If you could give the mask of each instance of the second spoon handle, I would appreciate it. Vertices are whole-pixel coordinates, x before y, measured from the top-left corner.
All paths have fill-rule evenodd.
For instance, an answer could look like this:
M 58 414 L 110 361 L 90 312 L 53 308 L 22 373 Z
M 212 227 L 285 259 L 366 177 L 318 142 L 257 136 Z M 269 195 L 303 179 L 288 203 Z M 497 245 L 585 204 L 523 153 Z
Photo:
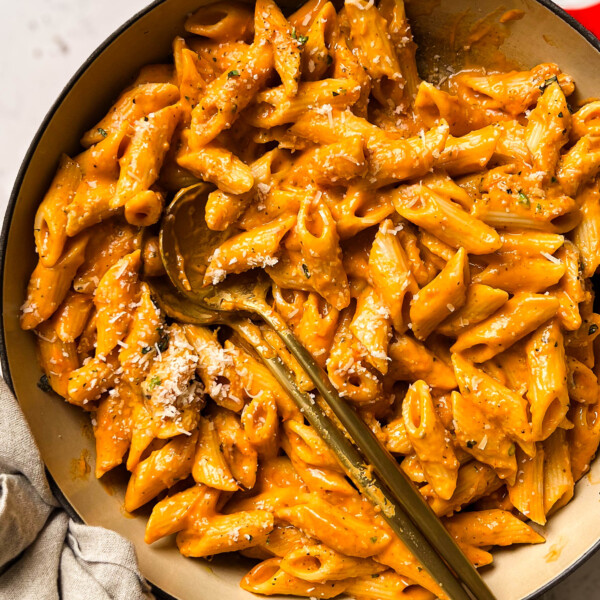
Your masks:
M 262 318 L 277 332 L 287 347 L 309 376 L 321 395 L 353 440 L 360 451 L 389 488 L 393 495 L 423 534 L 430 544 L 435 547 L 450 567 L 468 587 L 478 600 L 495 600 L 495 597 L 472 564 L 467 558 L 416 488 L 400 468 L 398 463 L 381 444 L 374 434 L 350 405 L 343 401 L 327 375 L 310 354 L 298 340 L 279 315 L 267 307 L 261 314 Z

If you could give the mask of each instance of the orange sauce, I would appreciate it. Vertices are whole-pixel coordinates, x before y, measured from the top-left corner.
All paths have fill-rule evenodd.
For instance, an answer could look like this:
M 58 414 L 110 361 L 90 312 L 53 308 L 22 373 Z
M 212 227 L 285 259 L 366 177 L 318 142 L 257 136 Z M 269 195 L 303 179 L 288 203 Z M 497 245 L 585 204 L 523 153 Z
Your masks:
M 567 540 L 561 536 L 558 542 L 550 546 L 550 550 L 544 557 L 546 562 L 549 563 L 554 562 L 559 559 L 560 556 L 567 543 Z
M 505 12 L 500 18 L 500 23 L 506 23 L 512 21 L 516 21 L 522 19 L 525 15 L 525 11 L 517 9 L 513 9 Z
M 88 479 L 91 469 L 89 462 L 90 457 L 90 453 L 87 449 L 83 449 L 79 457 L 72 459 L 70 467 L 70 473 L 73 480 L 81 479 L 84 480 Z

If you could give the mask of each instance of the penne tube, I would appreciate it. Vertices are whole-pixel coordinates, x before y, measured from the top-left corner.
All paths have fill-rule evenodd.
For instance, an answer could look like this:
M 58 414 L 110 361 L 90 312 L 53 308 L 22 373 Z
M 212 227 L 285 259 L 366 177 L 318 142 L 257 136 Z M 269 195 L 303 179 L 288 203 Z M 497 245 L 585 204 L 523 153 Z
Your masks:
M 418 292 L 418 286 L 411 271 L 408 258 L 394 230 L 391 220 L 386 220 L 380 226 L 370 251 L 368 262 L 369 274 L 374 287 L 378 291 L 390 314 L 396 332 L 403 333 L 408 327 L 409 313 L 409 299 Z
M 444 524 L 464 552 L 469 556 L 473 556 L 473 551 L 492 546 L 507 546 L 518 543 L 526 543 L 537 544 L 546 541 L 534 529 L 507 510 L 492 509 L 461 513 L 444 520 Z M 488 553 L 480 550 L 483 554 L 483 559 L 475 560 L 475 566 L 479 567 L 491 562 L 493 557 Z M 481 556 L 477 551 L 474 556 Z
M 220 407 L 214 410 L 212 421 L 216 427 L 220 444 L 220 448 L 224 456 L 232 476 L 242 488 L 252 489 L 256 482 L 258 463 L 258 456 L 243 428 L 238 415 L 227 409 Z
M 125 152 L 119 161 L 120 165 L 120 172 L 114 197 L 110 201 L 110 208 L 115 209 L 123 206 L 138 193 L 148 189 L 156 181 L 176 127 L 181 115 L 181 109 L 176 105 L 172 105 L 153 113 L 136 123 L 133 136 Z
M 589 470 L 591 462 L 597 453 L 598 445 L 600 441 L 600 420 L 598 417 L 598 403 L 591 405 L 578 404 L 572 406 L 569 412 L 569 418 L 573 424 L 573 429 L 570 430 L 567 435 L 569 446 L 572 473 L 574 481 L 577 481 Z
M 536 454 L 532 457 L 525 454 L 517 448 L 517 460 L 518 470 L 515 484 L 507 486 L 509 497 L 512 505 L 526 517 L 541 525 L 546 524 L 546 517 L 544 507 L 544 447 L 538 443 Z
M 326 364 L 328 375 L 334 385 L 342 397 L 347 397 L 350 401 L 360 404 L 371 404 L 383 393 L 381 382 L 375 371 L 363 360 L 364 351 L 350 330 L 351 315 L 350 311 L 344 311 L 342 315 L 334 338 L 332 348 Z
M 542 292 L 559 282 L 566 272 L 566 265 L 557 257 L 547 256 L 532 258 L 521 257 L 513 259 L 502 257 L 498 260 L 494 260 L 482 271 L 473 276 L 473 282 L 501 289 L 514 294 L 521 291 L 526 291 L 536 293 Z
M 449 597 L 428 572 L 424 570 L 418 561 L 414 556 L 407 548 L 402 541 L 396 538 L 389 544 L 385 550 L 377 555 L 376 560 L 385 565 L 392 568 L 394 572 L 402 577 L 407 579 L 413 583 L 421 586 L 433 594 L 437 598 L 445 600 L 449 600 Z
M 193 513 L 197 517 L 196 504 L 203 504 L 208 496 L 213 495 L 215 492 L 206 486 L 199 484 L 165 498 L 156 503 L 146 525 L 144 542 L 150 544 L 164 537 L 179 531 L 187 526 L 188 517 Z
M 456 342 L 451 348 L 452 352 L 461 353 L 467 358 L 476 362 L 484 362 L 502 352 L 556 314 L 558 307 L 558 300 L 552 296 L 519 292 L 509 300 L 495 313 L 480 323 L 466 329 L 459 335 Z
M 476 367 L 462 356 L 458 354 L 452 354 L 452 362 L 461 394 L 476 405 L 490 421 L 496 422 L 509 437 L 517 442 L 528 452 L 534 452 L 531 442 L 531 427 L 528 420 L 527 404 L 523 397 L 507 388 L 495 379 Z
M 105 273 L 115 264 L 126 255 L 131 253 L 139 247 L 139 239 L 138 230 L 126 224 L 121 223 L 115 220 L 111 220 L 91 229 L 89 242 L 85 250 L 85 259 L 76 274 L 73 284 L 73 289 L 78 292 L 88 294 L 93 294 Z
M 256 32 L 255 39 L 269 41 L 273 48 L 273 60 L 275 69 L 280 77 L 287 95 L 291 97 L 297 93 L 300 76 L 301 48 L 302 44 L 274 0 L 258 0 L 255 10 L 255 28 Z
M 369 160 L 370 173 L 375 177 L 374 183 L 384 184 L 426 175 L 433 166 L 436 157 L 443 150 L 448 134 L 448 128 L 445 122 L 427 131 L 424 135 L 405 139 L 397 139 L 388 135 L 381 129 L 362 118 L 358 117 L 347 111 L 331 110 L 327 108 L 323 115 L 314 109 L 303 114 L 290 129 L 291 133 L 321 144 L 334 143 L 349 135 L 363 135 Z
M 360 559 L 340 554 L 322 544 L 314 544 L 297 548 L 285 555 L 280 564 L 280 568 L 287 573 L 302 580 L 312 582 L 335 581 L 376 574 L 386 570 L 386 567 L 370 559 Z
M 131 387 L 129 383 L 121 381 L 99 401 L 95 417 L 94 434 L 96 441 L 96 457 L 95 476 L 100 479 L 104 474 L 122 463 L 125 454 L 129 448 L 131 439 L 131 413 L 136 393 Z
M 588 134 L 595 135 L 600 135 L 600 101 L 596 100 L 585 104 L 572 116 L 572 124 L 571 137 L 577 140 Z
M 552 81 L 557 80 L 566 95 L 570 95 L 574 89 L 572 79 L 561 73 L 557 65 L 550 63 L 540 64 L 528 71 L 513 71 L 506 73 L 481 74 L 478 70 L 465 71 L 456 79 L 465 99 L 476 97 L 481 98 L 484 107 L 505 111 L 512 116 L 519 115 L 536 103 L 543 91 Z
M 264 267 L 277 264 L 278 260 L 276 256 L 279 251 L 280 243 L 283 237 L 296 223 L 296 217 L 292 215 L 285 215 L 251 231 L 237 234 L 230 238 L 215 250 L 211 257 L 204 276 L 204 285 L 216 284 L 224 280 L 229 273 L 241 273 L 257 267 Z
M 346 78 L 330 78 L 318 81 L 307 81 L 299 83 L 297 94 L 290 96 L 283 85 L 260 92 L 256 98 L 256 104 L 249 108 L 245 117 L 248 123 L 255 127 L 270 128 L 294 122 L 307 111 L 312 109 L 316 106 L 325 106 L 341 110 L 353 105 L 359 99 L 360 89 L 354 80 Z
M 399 88 L 403 88 L 401 68 L 390 37 L 387 31 L 386 21 L 381 15 L 377 7 L 361 0 L 354 3 L 346 3 L 345 10 L 350 28 L 348 43 L 369 75 L 374 80 L 380 80 L 384 77 L 391 80 L 398 80 L 401 84 Z
M 566 438 L 566 433 L 564 429 L 558 428 L 551 436 L 544 441 L 544 465 L 543 469 L 544 475 L 543 483 L 544 489 L 544 510 L 547 515 L 555 512 L 570 501 L 574 494 L 574 481 L 571 466 L 569 448 Z
M 63 251 L 67 238 L 66 228 L 67 224 L 66 210 L 73 198 L 82 178 L 81 169 L 77 162 L 64 155 L 62 155 L 57 171 L 48 191 L 37 210 L 34 222 L 34 236 L 37 250 L 41 264 L 48 268 L 53 267 L 59 259 Z
M 419 490 L 426 499 L 437 516 L 449 516 L 481 498 L 490 494 L 502 486 L 503 482 L 498 477 L 492 468 L 476 461 L 472 461 L 462 466 L 459 470 L 455 491 L 450 500 L 444 500 L 437 496 L 429 484 Z
M 477 325 L 493 314 L 507 302 L 509 295 L 504 290 L 498 289 L 482 284 L 474 283 L 468 287 L 466 294 L 466 298 L 463 306 L 448 316 L 441 324 L 437 326 L 436 331 L 448 337 L 456 337 L 469 326 Z
M 357 600 L 397 600 L 402 597 L 408 600 L 434 600 L 435 597 L 433 593 L 417 585 L 410 579 L 399 575 L 390 569 L 382 573 L 374 575 L 359 577 L 353 580 L 346 589 L 346 593 L 351 597 Z
M 164 199 L 161 193 L 151 190 L 145 190 L 139 192 L 125 203 L 124 214 L 127 222 L 134 226 L 141 227 L 148 227 L 158 222 L 162 212 L 164 204 Z
M 250 7 L 240 2 L 231 1 L 221 1 L 213 4 L 201 7 L 189 16 L 184 23 L 185 30 L 196 35 L 222 42 L 243 39 L 248 41 L 254 31 L 254 25 L 253 12 Z
M 342 593 L 349 584 L 348 580 L 329 583 L 322 583 L 308 582 L 288 574 L 280 568 L 281 559 L 273 558 L 264 561 L 255 566 L 250 572 L 245 575 L 240 584 L 246 591 L 263 595 L 274 595 L 278 594 L 322 598 L 332 598 Z
M 267 459 L 276 456 L 279 448 L 279 428 L 277 408 L 277 404 L 271 393 L 264 391 L 254 398 L 245 406 L 241 417 L 242 425 L 250 443 L 256 450 L 261 458 Z
M 140 462 L 151 444 L 155 438 L 152 425 L 152 418 L 141 397 L 133 406 L 132 409 L 131 424 L 132 422 L 131 442 L 126 464 L 127 470 L 131 472 Z
M 385 445 L 390 453 L 407 455 L 412 452 L 412 447 L 402 418 L 395 418 L 386 425 L 383 429 L 385 436 Z
M 131 321 L 131 310 L 138 299 L 138 273 L 141 265 L 140 250 L 136 250 L 121 259 L 105 273 L 99 283 L 94 296 L 94 302 L 96 309 L 96 320 L 97 334 L 96 357 L 106 357 L 125 336 Z
M 177 102 L 179 98 L 179 91 L 176 85 L 162 82 L 158 83 L 147 83 L 135 85 L 124 92 L 108 112 L 106 116 L 84 135 L 81 140 L 82 145 L 86 148 L 101 141 L 115 130 L 118 130 L 125 121 L 133 123 L 152 113 Z
M 418 457 L 426 478 L 438 496 L 445 500 L 450 499 L 455 489 L 459 465 L 454 452 L 449 432 L 444 428 L 435 411 L 427 384 L 421 380 L 412 385 L 408 390 L 402 404 L 402 411 L 403 419 L 408 438 Z
M 118 361 L 116 351 L 103 358 L 95 357 L 90 359 L 77 369 L 72 371 L 68 379 L 67 395 L 65 397 L 67 401 L 85 408 L 89 404 L 99 399 L 106 392 L 114 386 L 119 378 L 117 374 L 118 366 Z
M 306 503 L 279 509 L 275 512 L 277 518 L 297 527 L 310 536 L 320 540 L 326 545 L 339 553 L 357 557 L 370 557 L 382 551 L 390 542 L 390 535 L 384 530 L 363 520 L 317 496 L 312 494 Z
M 549 176 L 554 174 L 559 160 L 561 148 L 568 142 L 571 123 L 571 114 L 564 94 L 557 80 L 546 86 L 535 107 L 528 116 L 526 132 L 526 141 L 532 157 L 534 166 L 539 170 L 544 172 Z
M 189 144 L 192 151 L 199 150 L 214 139 L 222 130 L 229 129 L 239 114 L 248 104 L 256 92 L 261 88 L 272 71 L 273 61 L 273 53 L 269 44 L 260 41 L 247 48 L 243 55 L 233 67 L 216 78 L 208 85 L 203 96 L 192 112 L 191 126 Z
M 371 287 L 367 287 L 358 298 L 356 309 L 350 326 L 350 330 L 356 338 L 364 347 L 367 353 L 366 360 L 382 374 L 386 374 L 388 370 L 388 345 L 391 334 L 391 320 L 389 312 L 377 291 Z
M 238 195 L 243 194 L 250 191 L 255 183 L 251 168 L 238 158 L 235 154 L 214 141 L 209 143 L 199 150 L 194 152 L 186 151 L 185 147 L 177 154 L 177 163 L 201 180 L 213 183 L 223 192 Z
M 566 153 L 561 156 L 556 173 L 556 176 L 564 192 L 572 197 L 576 196 L 578 191 L 584 184 L 593 179 L 600 169 L 600 136 L 591 134 L 588 134 L 579 139 L 576 144 L 569 149 Z
M 500 233 L 502 244 L 500 252 L 505 253 L 515 253 L 519 255 L 530 256 L 534 256 L 543 253 L 552 255 L 562 246 L 565 240 L 563 235 L 538 231 L 516 230 L 518 231 L 507 231 Z
M 514 483 L 517 472 L 517 467 L 515 455 L 515 445 L 502 429 L 469 396 L 453 391 L 451 395 L 452 400 L 453 422 L 456 439 L 465 452 L 471 455 L 479 461 L 492 467 L 499 477 L 506 480 L 510 483 Z
M 200 437 L 193 464 L 192 474 L 195 481 L 223 491 L 237 491 L 239 487 L 231 472 L 222 450 L 218 432 L 212 422 L 206 418 L 200 416 L 199 431 Z
M 435 166 L 444 170 L 453 177 L 479 171 L 486 167 L 496 150 L 498 140 L 501 132 L 497 127 L 490 125 L 481 129 L 472 131 L 461 137 L 448 137 L 445 147 L 436 161 Z
M 391 359 L 389 370 L 389 375 L 393 380 L 410 382 L 421 379 L 434 388 L 449 390 L 456 387 L 456 380 L 452 369 L 424 344 L 415 340 L 408 335 L 396 336 L 389 345 L 389 355 Z
M 567 378 L 566 382 L 570 399 L 583 404 L 595 405 L 598 399 L 599 391 L 597 378 L 594 372 L 584 364 L 575 358 L 570 356 L 566 356 Z
M 425 340 L 444 319 L 463 306 L 466 300 L 470 276 L 468 258 L 464 248 L 460 248 L 448 262 L 442 271 L 429 283 L 413 296 L 410 307 L 411 330 L 417 339 Z
M 123 370 L 123 377 L 134 385 L 140 385 L 145 379 L 150 369 L 151 363 L 159 354 L 165 350 L 168 343 L 168 337 L 164 329 L 164 323 L 160 311 L 154 304 L 151 297 L 150 289 L 146 283 L 142 282 L 140 286 L 139 302 L 132 317 L 128 332 L 123 341 L 119 346 L 119 361 Z
M 596 271 L 600 262 L 600 189 L 598 185 L 591 185 L 586 187 L 579 193 L 578 200 L 581 204 L 582 218 L 580 222 L 574 229 L 572 235 L 573 242 L 579 251 L 583 265 L 582 276 L 586 278 L 591 277 Z
M 228 552 L 238 551 L 249 547 L 264 543 L 274 526 L 273 514 L 265 510 L 254 510 L 225 515 L 217 515 L 204 520 L 201 526 L 196 526 L 182 531 L 177 534 L 177 544 L 181 553 L 185 556 L 202 557 Z
M 323 441 L 312 427 L 292 420 L 283 424 L 283 428 L 285 432 L 291 452 L 301 460 L 311 465 L 333 469 L 342 472 L 341 467 L 329 448 Z
M 569 396 L 567 386 L 567 371 L 565 357 L 563 336 L 558 322 L 553 320 L 537 329 L 532 335 L 526 346 L 528 368 L 530 372 L 530 382 L 527 396 L 530 406 L 532 429 L 533 440 L 543 440 L 549 437 L 562 422 L 566 415 L 569 407 Z
M 339 239 L 331 212 L 325 203 L 320 200 L 314 205 L 310 197 L 306 196 L 302 198 L 295 230 L 301 245 L 302 269 L 316 291 L 330 304 L 336 309 L 341 310 L 349 305 L 350 299 L 347 277 L 342 264 L 342 254 L 339 245 Z
M 22 329 L 28 330 L 33 329 L 51 316 L 64 300 L 70 288 L 77 270 L 84 261 L 85 250 L 90 236 L 84 235 L 74 239 L 68 244 L 59 260 L 51 267 L 46 267 L 39 261 L 31 276 L 28 284 L 26 300 L 21 307 L 20 324 Z
M 93 308 L 93 298 L 89 295 L 69 291 L 63 302 L 54 315 L 53 321 L 54 321 L 56 333 L 61 341 L 66 343 L 73 342 L 83 333 Z
M 419 184 L 397 188 L 393 194 L 393 200 L 395 208 L 403 217 L 434 235 L 447 244 L 455 248 L 464 248 L 468 254 L 487 254 L 499 249 L 502 245 L 498 234 L 490 227 L 463 210 L 459 205 L 442 197 L 427 186 Z
M 193 455 L 198 437 L 198 432 L 194 431 L 191 435 L 180 435 L 172 439 L 162 448 L 151 453 L 149 457 L 139 463 L 133 468 L 131 477 L 128 483 L 125 496 L 125 508 L 128 512 L 132 512 L 152 499 L 162 491 L 172 486 L 178 481 L 188 476 L 192 468 Z
M 41 367 L 45 374 L 51 387 L 55 392 L 69 401 L 68 392 L 69 381 L 72 373 L 78 369 L 80 365 L 76 346 L 73 341 L 63 341 L 59 336 L 56 329 L 55 318 L 40 325 L 36 330 L 38 355 Z

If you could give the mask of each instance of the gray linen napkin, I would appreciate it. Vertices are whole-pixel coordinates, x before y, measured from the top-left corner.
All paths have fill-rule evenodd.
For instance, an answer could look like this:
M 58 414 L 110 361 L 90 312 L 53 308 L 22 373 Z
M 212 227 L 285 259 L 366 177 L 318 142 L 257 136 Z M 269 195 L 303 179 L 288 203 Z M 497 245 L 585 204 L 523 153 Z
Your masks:
M 18 404 L 4 381 L 0 378 L 0 600 L 66 600 L 153 599 L 149 586 L 140 574 L 133 545 L 116 533 L 99 527 L 86 526 L 71 519 L 53 496 L 46 478 L 43 464 L 31 433 Z

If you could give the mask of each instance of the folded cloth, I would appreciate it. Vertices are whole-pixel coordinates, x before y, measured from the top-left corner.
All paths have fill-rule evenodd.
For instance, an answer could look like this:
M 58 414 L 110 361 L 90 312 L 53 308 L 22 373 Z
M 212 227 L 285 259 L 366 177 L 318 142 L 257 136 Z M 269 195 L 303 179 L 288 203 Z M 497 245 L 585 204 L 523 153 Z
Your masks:
M 64 600 L 153 599 L 150 588 L 140 573 L 133 545 L 116 533 L 102 528 L 84 525 L 70 518 L 53 495 L 48 483 L 40 455 L 20 407 L 4 381 L 0 379 L 0 600 Z

